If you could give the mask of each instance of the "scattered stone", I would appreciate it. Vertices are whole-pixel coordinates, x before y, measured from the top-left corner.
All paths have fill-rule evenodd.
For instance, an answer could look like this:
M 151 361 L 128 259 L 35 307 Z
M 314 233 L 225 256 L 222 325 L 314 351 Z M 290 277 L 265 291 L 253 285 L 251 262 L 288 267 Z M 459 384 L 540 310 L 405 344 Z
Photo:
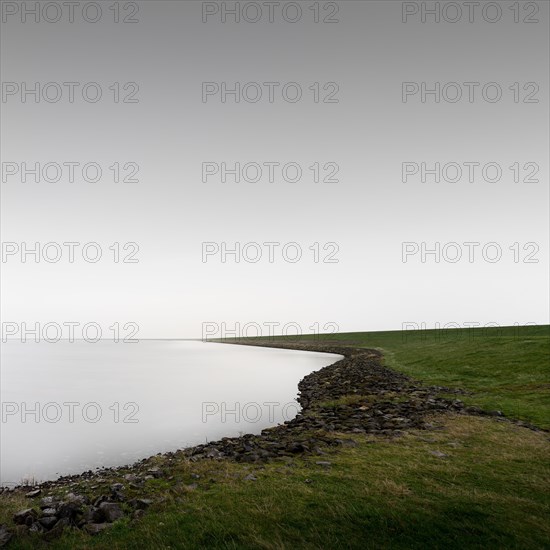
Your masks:
M 86 510 L 83 516 L 83 521 L 86 523 L 101 523 L 105 521 L 104 514 L 100 511 L 98 507 L 93 506 Z
M 85 496 L 72 493 L 68 493 L 65 497 L 65 502 L 79 505 L 83 505 L 87 503 L 88 503 L 88 499 Z
M 45 528 L 49 530 L 50 529 L 56 524 L 58 520 L 56 517 L 52 516 L 47 516 L 39 519 L 38 522 Z
M 56 515 L 60 518 L 65 518 L 71 521 L 76 520 L 77 516 L 82 513 L 82 507 L 80 503 L 73 501 L 68 501 L 70 502 L 65 502 L 61 504 Z
M 5 525 L 0 525 L 0 547 L 7 545 L 13 535 L 12 534 L 6 527 Z
M 292 453 L 303 453 L 307 451 L 309 449 L 302 443 L 298 442 L 294 442 L 289 445 L 288 450 Z
M 438 450 L 433 450 L 428 452 L 434 456 L 440 458 L 446 458 L 448 455 Z
M 95 499 L 94 503 L 93 501 L 93 506 L 95 507 L 99 507 L 101 503 L 108 501 L 108 496 L 104 495 L 102 495 Z
M 52 508 L 54 504 L 56 504 L 55 498 L 51 496 L 47 496 L 42 498 L 39 505 L 41 509 L 48 508 Z
M 39 496 L 41 493 L 41 489 L 39 488 L 37 489 L 26 493 L 25 497 L 28 498 L 33 498 Z
M 205 456 L 207 457 L 205 458 L 218 459 L 220 458 L 224 455 L 217 449 L 215 448 L 211 448 L 213 449 L 208 450 Z
M 124 513 L 121 508 L 119 504 L 115 503 L 106 502 L 102 502 L 99 507 L 99 510 L 105 519 L 106 522 L 111 523 L 123 517 Z
M 18 525 L 26 525 L 30 526 L 38 516 L 37 512 L 34 509 L 30 508 L 29 509 L 25 509 L 18 512 L 14 514 L 13 519 L 14 523 Z
M 69 526 L 70 522 L 68 518 L 60 518 L 57 522 L 49 531 L 45 532 L 42 536 L 46 541 L 51 541 L 61 536 L 64 529 Z
M 257 481 L 258 478 L 252 474 L 247 474 L 249 475 L 245 476 L 244 480 L 249 481 Z
M 129 505 L 138 510 L 144 510 L 151 506 L 153 503 L 153 501 L 149 499 L 139 498 L 138 499 L 134 499 L 130 501 L 129 500 Z
M 44 527 L 38 522 L 33 522 L 29 528 L 29 532 L 32 533 L 41 533 L 45 531 Z

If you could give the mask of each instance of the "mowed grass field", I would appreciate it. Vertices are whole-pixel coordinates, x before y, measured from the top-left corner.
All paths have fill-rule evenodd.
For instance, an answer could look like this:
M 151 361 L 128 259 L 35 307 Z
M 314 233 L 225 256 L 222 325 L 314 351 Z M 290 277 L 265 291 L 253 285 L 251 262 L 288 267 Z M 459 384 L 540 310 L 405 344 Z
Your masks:
M 550 443 L 548 431 L 534 431 L 497 418 L 456 415 L 440 415 L 433 418 L 434 430 L 408 432 L 398 438 L 358 435 L 342 435 L 343 440 L 353 438 L 355 445 L 345 445 L 320 457 L 298 457 L 262 465 L 248 465 L 225 461 L 177 461 L 168 467 L 159 456 L 159 463 L 171 478 L 147 480 L 145 494 L 156 501 L 140 521 L 123 520 L 104 533 L 94 538 L 75 530 L 53 543 L 45 543 L 36 538 L 20 538 L 10 543 L 10 548 L 110 549 L 185 548 L 246 549 L 433 549 L 550 549 Z M 328 341 L 383 349 L 387 364 L 429 384 L 466 388 L 473 393 L 465 400 L 488 409 L 498 409 L 510 416 L 516 416 L 548 428 L 549 326 L 519 329 L 494 329 L 483 334 L 430 334 L 391 332 L 343 334 L 318 338 Z M 11 513 L 29 505 L 28 499 L 0 500 L 0 523 L 11 523 Z M 70 488 L 75 493 L 89 493 L 90 487 L 84 483 Z M 319 460 L 331 462 L 329 467 L 316 464 Z

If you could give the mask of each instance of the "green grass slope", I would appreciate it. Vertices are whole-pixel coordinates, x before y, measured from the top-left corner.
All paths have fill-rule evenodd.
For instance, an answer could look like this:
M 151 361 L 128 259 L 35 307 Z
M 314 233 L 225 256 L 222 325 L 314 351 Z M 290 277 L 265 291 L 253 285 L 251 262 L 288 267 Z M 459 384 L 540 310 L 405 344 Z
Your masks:
M 384 352 L 386 365 L 409 375 L 428 384 L 462 388 L 473 392 L 472 396 L 464 397 L 463 401 L 491 410 L 499 410 L 508 416 L 527 421 L 546 429 L 550 429 L 550 325 L 540 326 L 434 330 L 418 330 L 383 332 L 344 333 L 333 335 L 322 335 L 280 338 L 281 341 L 311 341 L 328 342 L 380 349 Z M 279 340 L 274 337 L 271 342 Z

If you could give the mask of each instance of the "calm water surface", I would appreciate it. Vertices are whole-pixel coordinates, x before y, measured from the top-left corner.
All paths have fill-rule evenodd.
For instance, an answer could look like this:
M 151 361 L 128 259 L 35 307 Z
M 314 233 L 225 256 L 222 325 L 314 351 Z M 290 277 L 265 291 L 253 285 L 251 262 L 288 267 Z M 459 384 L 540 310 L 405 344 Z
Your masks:
M 6 485 L 27 480 L 46 480 L 103 466 L 125 465 L 151 455 L 242 433 L 255 433 L 294 417 L 299 409 L 296 401 L 298 381 L 306 375 L 340 359 L 339 355 L 186 341 L 148 340 L 133 344 L 102 341 L 97 343 L 78 342 L 36 343 L 7 342 L 1 346 L 0 393 L 2 418 L 0 424 L 0 484 Z

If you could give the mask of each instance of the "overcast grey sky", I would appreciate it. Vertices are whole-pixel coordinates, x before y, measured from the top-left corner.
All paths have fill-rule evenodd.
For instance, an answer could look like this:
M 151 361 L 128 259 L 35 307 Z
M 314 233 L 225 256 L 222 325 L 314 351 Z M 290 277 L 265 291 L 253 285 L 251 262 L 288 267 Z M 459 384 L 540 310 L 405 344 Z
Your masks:
M 1 27 L 2 141 L 1 225 L 4 256 L 2 260 L 2 321 L 15 322 L 137 323 L 140 338 L 201 337 L 204 323 L 295 323 L 304 332 L 337 326 L 340 331 L 397 330 L 405 323 L 548 323 L 548 149 L 549 26 L 547 2 L 501 2 L 469 12 L 466 3 L 452 3 L 436 15 L 422 14 L 421 3 L 360 1 L 263 3 L 259 2 L 101 2 L 69 14 L 61 2 L 51 2 L 47 12 L 25 13 L 35 2 L 4 2 Z M 51 261 L 20 253 L 38 242 Z M 222 256 L 223 242 L 231 250 L 238 242 L 245 257 Z M 251 163 L 237 182 L 230 169 Z M 422 257 L 423 246 L 432 250 L 439 243 L 441 254 Z M 226 9 L 240 4 L 240 23 Z M 21 175 L 39 162 L 40 175 Z M 240 86 L 239 102 L 228 92 L 236 87 Z M 74 243 L 74 262 L 70 262 L 68 241 Z M 440 169 L 439 183 L 431 172 L 438 162 Z

